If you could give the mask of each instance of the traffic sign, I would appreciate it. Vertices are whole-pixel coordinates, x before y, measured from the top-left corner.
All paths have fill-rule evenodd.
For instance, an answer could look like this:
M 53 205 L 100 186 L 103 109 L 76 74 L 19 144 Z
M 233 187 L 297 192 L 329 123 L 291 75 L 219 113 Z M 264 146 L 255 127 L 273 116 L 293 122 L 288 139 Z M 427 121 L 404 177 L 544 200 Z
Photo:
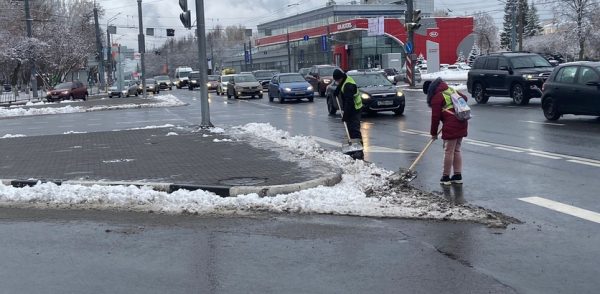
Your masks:
M 329 51 L 328 50 L 327 39 L 327 35 L 322 35 L 321 38 L 321 48 L 323 52 Z
M 308 41 L 309 40 L 309 36 L 308 35 L 304 35 L 303 39 L 304 41 Z
M 411 42 L 407 42 L 405 45 L 405 51 L 408 55 L 409 54 L 413 53 L 413 44 Z

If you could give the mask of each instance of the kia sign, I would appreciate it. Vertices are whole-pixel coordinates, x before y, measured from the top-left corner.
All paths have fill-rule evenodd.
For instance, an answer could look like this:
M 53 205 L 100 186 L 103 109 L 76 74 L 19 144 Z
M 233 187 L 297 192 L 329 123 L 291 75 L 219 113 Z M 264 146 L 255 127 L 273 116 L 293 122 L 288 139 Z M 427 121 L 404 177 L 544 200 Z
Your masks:
M 346 23 L 340 24 L 337 25 L 337 30 L 339 31 L 351 29 L 353 28 L 353 24 L 350 22 Z
M 434 38 L 438 37 L 438 33 L 437 31 L 433 31 L 429 33 L 429 36 L 433 38 Z

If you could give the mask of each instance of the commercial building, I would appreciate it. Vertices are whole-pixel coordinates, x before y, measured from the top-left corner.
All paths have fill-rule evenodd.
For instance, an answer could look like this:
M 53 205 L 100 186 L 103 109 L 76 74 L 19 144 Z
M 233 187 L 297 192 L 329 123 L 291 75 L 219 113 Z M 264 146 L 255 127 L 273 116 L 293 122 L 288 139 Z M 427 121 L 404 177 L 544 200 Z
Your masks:
M 401 53 L 405 58 L 407 34 L 404 24 L 406 4 L 371 4 L 337 5 L 333 4 L 307 12 L 260 24 L 257 28 L 258 34 L 250 54 L 241 53 L 225 60 L 224 65 L 238 70 L 265 69 L 277 69 L 283 72 L 292 71 L 318 64 L 335 64 L 346 70 L 370 68 L 381 66 L 383 53 Z M 413 46 L 413 54 L 426 56 L 426 41 L 433 41 L 439 44 L 440 63 L 454 63 L 461 53 L 466 56 L 470 52 L 474 42 L 473 31 L 473 19 L 469 17 L 452 17 L 436 18 L 426 17 L 433 13 L 433 1 L 415 2 L 428 9 L 423 11 L 422 27 L 416 31 Z M 372 26 L 376 17 L 383 21 L 377 23 L 377 33 L 369 32 L 369 18 Z M 430 6 L 424 5 L 431 2 Z

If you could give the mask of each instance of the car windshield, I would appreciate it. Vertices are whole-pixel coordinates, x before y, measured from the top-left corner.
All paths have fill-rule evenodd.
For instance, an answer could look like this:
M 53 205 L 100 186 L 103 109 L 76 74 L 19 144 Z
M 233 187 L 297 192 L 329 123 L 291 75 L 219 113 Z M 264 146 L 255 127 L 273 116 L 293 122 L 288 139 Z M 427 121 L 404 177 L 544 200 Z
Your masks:
M 56 89 L 71 89 L 73 87 L 73 83 L 71 82 L 65 82 L 67 83 L 62 83 L 57 85 L 55 88 Z
M 147 79 L 145 80 L 146 84 L 154 84 L 155 82 L 155 80 L 153 79 Z
M 377 86 L 390 86 L 392 85 L 390 81 L 381 74 L 359 74 L 355 75 L 351 75 L 351 76 L 355 81 L 357 85 L 360 89 L 362 87 Z
M 192 79 L 198 79 L 200 78 L 200 74 L 198 73 L 190 73 L 189 78 Z
M 275 73 L 276 72 L 272 72 L 268 71 L 266 72 L 255 72 L 254 75 L 257 79 L 262 79 L 267 78 L 269 79 L 273 77 Z
M 300 74 L 294 75 L 284 75 L 280 76 L 280 83 L 286 83 L 301 82 L 305 82 L 305 80 Z
M 331 76 L 333 75 L 333 71 L 337 68 L 333 67 L 323 67 L 318 69 L 319 73 L 322 76 Z
M 169 80 L 169 77 L 167 76 L 158 76 L 154 78 L 157 80 Z
M 235 76 L 234 78 L 235 82 L 255 82 L 257 81 L 255 77 L 251 75 L 242 75 L 238 76 Z
M 219 76 L 217 75 L 208 75 L 207 79 L 209 80 L 207 81 L 215 81 L 219 80 Z
M 540 56 L 536 55 L 526 55 L 528 56 L 523 56 L 513 57 L 511 60 L 514 69 L 528 68 L 541 67 L 551 67 L 551 65 L 547 60 Z
M 187 72 L 183 71 L 181 72 L 179 72 L 179 77 L 187 77 L 189 76 L 191 72 Z

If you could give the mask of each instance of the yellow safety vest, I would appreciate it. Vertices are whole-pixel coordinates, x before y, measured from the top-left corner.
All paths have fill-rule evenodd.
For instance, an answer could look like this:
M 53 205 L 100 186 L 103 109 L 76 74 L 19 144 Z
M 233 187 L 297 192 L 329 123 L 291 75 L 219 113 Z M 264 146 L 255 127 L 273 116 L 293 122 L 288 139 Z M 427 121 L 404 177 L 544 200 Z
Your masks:
M 443 110 L 448 110 L 454 108 L 454 106 L 452 102 L 451 95 L 456 92 L 453 88 L 449 87 L 449 88 L 442 92 L 443 96 L 445 100 L 445 106 Z
M 363 106 L 362 101 L 362 99 L 357 86 L 357 90 L 356 93 L 354 97 L 354 105 L 356 110 L 360 110 Z M 341 93 L 343 94 L 344 89 L 346 84 L 354 84 L 356 87 L 356 82 L 349 76 L 347 76 L 344 83 L 342 84 Z

